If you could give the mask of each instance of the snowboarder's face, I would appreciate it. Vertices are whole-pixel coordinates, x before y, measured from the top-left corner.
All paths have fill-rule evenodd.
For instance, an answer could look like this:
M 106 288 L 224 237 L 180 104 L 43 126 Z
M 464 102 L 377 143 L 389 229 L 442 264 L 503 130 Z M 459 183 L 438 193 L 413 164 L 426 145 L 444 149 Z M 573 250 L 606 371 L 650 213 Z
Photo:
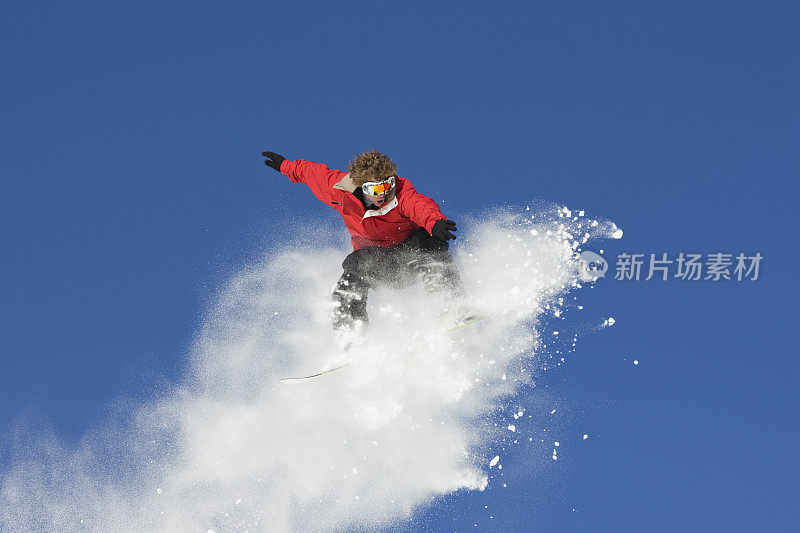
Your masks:
M 368 182 L 362 185 L 362 191 L 366 200 L 376 206 L 380 207 L 389 201 L 393 196 L 395 189 L 395 176 L 391 176 L 384 180 Z
M 365 199 L 370 203 L 378 207 L 382 206 L 389 201 L 393 195 L 393 190 L 392 192 L 379 196 L 368 195 L 364 195 Z

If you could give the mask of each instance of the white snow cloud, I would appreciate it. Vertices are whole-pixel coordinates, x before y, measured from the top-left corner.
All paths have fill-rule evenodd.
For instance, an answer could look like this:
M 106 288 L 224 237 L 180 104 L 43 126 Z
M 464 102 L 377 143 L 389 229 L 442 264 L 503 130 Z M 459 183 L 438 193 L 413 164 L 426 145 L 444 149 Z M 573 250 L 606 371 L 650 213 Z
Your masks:
M 521 216 L 500 210 L 462 229 L 455 254 L 470 296 L 469 305 L 486 320 L 456 331 L 447 331 L 446 301 L 424 293 L 420 287 L 374 291 L 370 296 L 371 326 L 365 343 L 348 353 L 349 367 L 294 387 L 281 384 L 278 379 L 323 370 L 339 360 L 329 323 L 330 293 L 347 250 L 334 247 L 285 250 L 247 268 L 228 283 L 207 315 L 196 341 L 186 382 L 148 404 L 118 411 L 126 417 L 110 427 L 87 434 L 78 446 L 66 446 L 41 436 L 0 480 L 0 529 L 50 531 L 325 531 L 356 526 L 377 528 L 407 516 L 434 497 L 461 489 L 481 490 L 487 485 L 491 443 L 495 433 L 487 422 L 497 405 L 533 376 L 510 362 L 535 361 L 539 334 L 533 326 L 547 305 L 552 310 L 577 279 L 574 240 L 586 231 L 564 217 Z

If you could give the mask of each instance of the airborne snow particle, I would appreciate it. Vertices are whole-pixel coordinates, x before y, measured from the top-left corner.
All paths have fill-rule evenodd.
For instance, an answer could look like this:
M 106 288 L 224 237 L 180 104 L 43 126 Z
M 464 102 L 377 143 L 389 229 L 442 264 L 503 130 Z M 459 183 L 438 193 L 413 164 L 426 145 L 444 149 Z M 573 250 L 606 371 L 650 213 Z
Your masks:
M 586 434 L 583 435 L 583 440 L 586 440 L 588 437 L 588 435 Z
M 509 425 L 508 428 L 509 431 L 514 432 L 516 431 L 516 429 L 514 425 Z
M 634 365 L 638 365 L 639 363 L 639 361 L 638 360 L 634 360 Z
M 495 456 L 491 461 L 489 465 L 490 467 L 490 468 L 496 465 L 499 461 L 499 456 Z

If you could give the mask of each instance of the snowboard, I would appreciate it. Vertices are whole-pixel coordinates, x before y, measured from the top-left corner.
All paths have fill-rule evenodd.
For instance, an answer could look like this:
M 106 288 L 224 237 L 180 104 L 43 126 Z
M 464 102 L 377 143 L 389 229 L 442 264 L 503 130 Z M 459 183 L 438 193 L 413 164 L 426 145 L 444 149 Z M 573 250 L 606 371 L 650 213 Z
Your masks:
M 312 379 L 335 371 L 349 366 L 349 362 L 344 364 L 336 367 L 317 373 L 305 376 L 295 377 L 291 377 L 281 378 L 281 383 L 289 384 L 296 383 Z

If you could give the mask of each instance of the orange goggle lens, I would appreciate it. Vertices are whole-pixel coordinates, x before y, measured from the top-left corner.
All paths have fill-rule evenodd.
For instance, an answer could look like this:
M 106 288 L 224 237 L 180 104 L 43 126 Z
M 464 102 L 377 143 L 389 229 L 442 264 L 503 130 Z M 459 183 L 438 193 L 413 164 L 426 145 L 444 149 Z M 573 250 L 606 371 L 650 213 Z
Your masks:
M 382 196 L 391 192 L 395 185 L 395 177 L 393 176 L 385 180 L 377 182 L 367 182 L 362 185 L 362 190 L 365 194 L 373 196 Z

